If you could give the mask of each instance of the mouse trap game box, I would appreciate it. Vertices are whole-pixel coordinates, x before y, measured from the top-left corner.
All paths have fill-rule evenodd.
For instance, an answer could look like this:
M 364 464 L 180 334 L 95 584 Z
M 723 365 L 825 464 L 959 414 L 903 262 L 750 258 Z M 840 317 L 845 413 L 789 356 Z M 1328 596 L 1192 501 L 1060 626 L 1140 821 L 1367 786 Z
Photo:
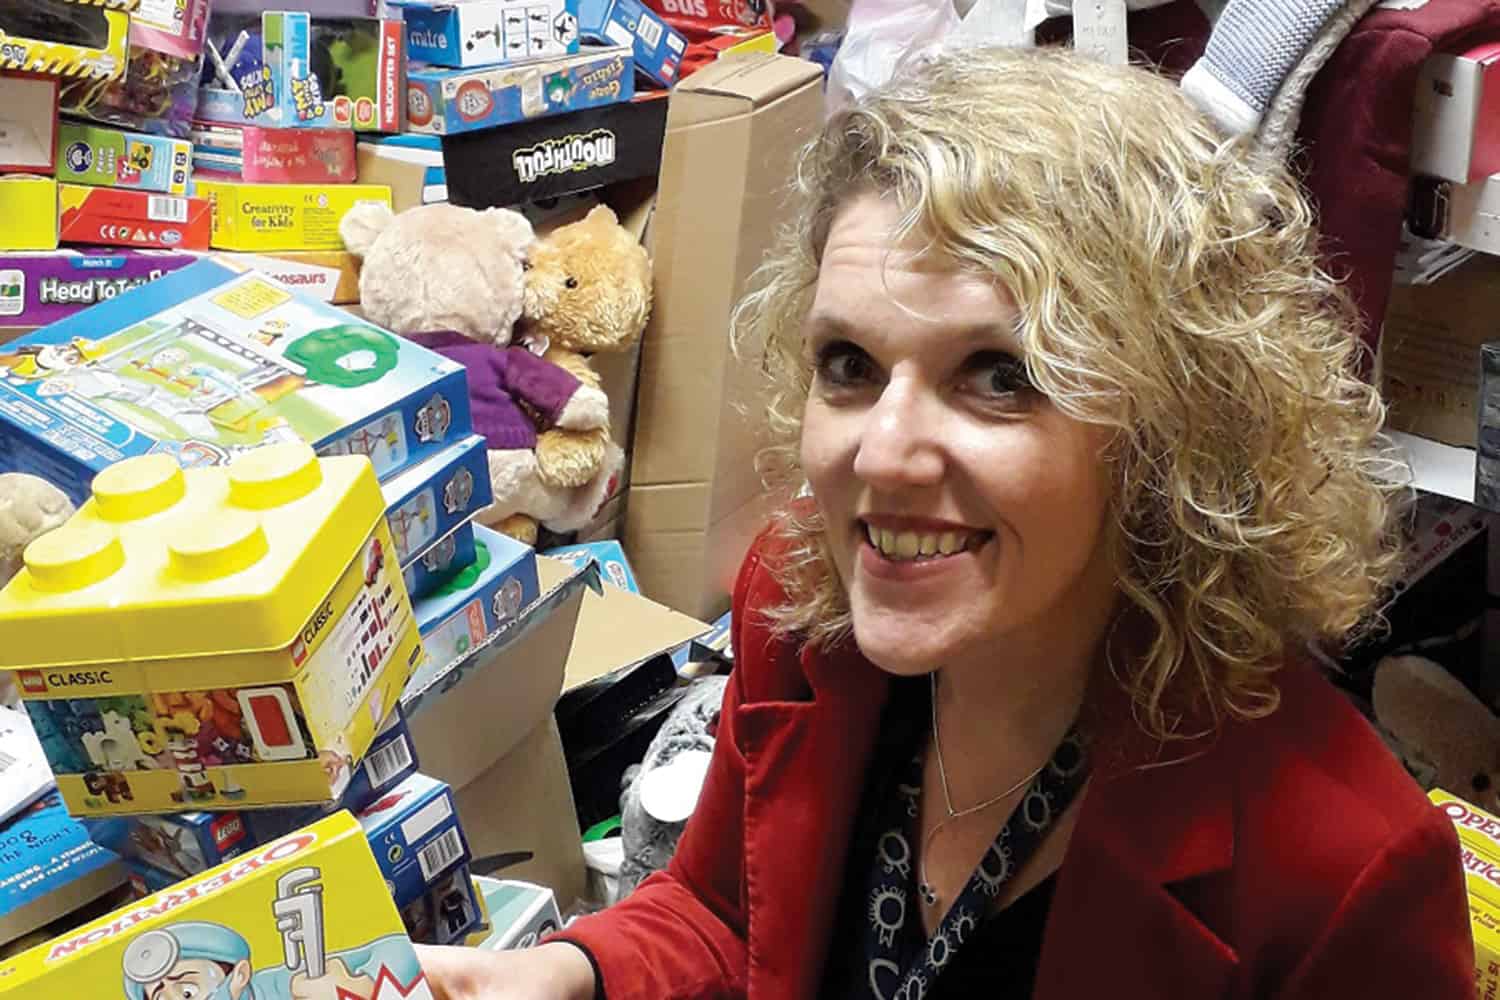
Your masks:
M 382 480 L 468 436 L 470 425 L 464 367 L 255 272 L 242 272 L 218 260 L 204 260 L 0 347 L 0 467 L 40 475 L 82 503 L 92 477 L 121 459 L 155 453 L 168 454 L 185 467 L 216 465 L 265 443 L 303 440 L 325 455 L 367 455 Z
M 22 997 L 120 997 L 129 1000 L 164 1000 L 169 997 L 322 998 L 345 1000 L 431 1000 L 432 994 L 361 828 L 348 813 L 341 813 L 102 917 L 0 964 L 0 994 Z
M 385 502 L 368 460 L 358 456 L 318 459 L 307 444 L 288 442 L 248 452 L 226 467 L 183 470 L 167 455 L 144 456 L 116 464 L 95 478 L 92 496 L 67 523 L 28 546 L 22 569 L 0 594 L 0 668 L 11 669 L 69 811 L 82 817 L 330 803 L 343 794 L 423 653 L 385 517 Z

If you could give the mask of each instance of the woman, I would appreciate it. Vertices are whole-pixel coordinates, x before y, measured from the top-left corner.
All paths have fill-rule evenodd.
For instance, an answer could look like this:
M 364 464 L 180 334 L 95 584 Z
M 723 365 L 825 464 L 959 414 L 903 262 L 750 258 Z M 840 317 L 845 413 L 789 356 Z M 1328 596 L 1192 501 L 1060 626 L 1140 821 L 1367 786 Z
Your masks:
M 438 995 L 448 998 L 858 998 L 996 996 L 1174 998 L 1472 997 L 1472 957 L 1456 837 L 1352 708 L 1298 656 L 1307 641 L 1344 639 L 1366 621 L 1396 566 L 1393 465 L 1378 452 L 1382 404 L 1355 375 L 1355 320 L 1344 294 L 1314 263 L 1317 236 L 1293 182 L 1222 143 L 1166 80 L 1053 52 L 979 51 L 953 55 L 832 120 L 803 158 L 801 221 L 739 317 L 766 345 L 771 427 L 784 444 L 790 483 L 805 477 L 814 499 L 792 507 L 752 548 L 734 593 L 736 659 L 707 784 L 672 866 L 622 903 L 527 954 L 424 953 Z

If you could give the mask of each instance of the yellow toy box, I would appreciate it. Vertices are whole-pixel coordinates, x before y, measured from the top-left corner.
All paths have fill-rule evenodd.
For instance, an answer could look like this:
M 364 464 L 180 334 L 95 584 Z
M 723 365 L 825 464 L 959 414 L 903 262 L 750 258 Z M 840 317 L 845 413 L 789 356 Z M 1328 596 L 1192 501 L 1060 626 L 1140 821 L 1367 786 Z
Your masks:
M 29 545 L 22 570 L 0 594 L 0 667 L 12 670 L 69 811 L 85 816 L 327 803 L 338 799 L 423 653 L 384 512 L 385 502 L 369 461 L 362 457 L 316 458 L 309 446 L 291 441 L 248 451 L 228 465 L 183 470 L 166 454 L 145 455 L 109 466 L 93 480 L 93 495 L 66 524 Z
M 39 72 L 57 76 L 98 81 L 116 80 L 126 72 L 130 20 L 129 5 L 112 3 L 86 4 L 63 0 L 27 0 L 23 3 L 0 3 L 0 69 Z
M 193 997 L 258 998 L 296 997 L 347 1000 L 431 1000 L 432 995 L 359 823 L 345 811 L 114 912 L 0 964 L 0 994 L 27 1000 L 38 997 L 146 1000 Z
M 1454 824 L 1459 835 L 1475 951 L 1475 978 L 1477 995 L 1481 998 L 1500 997 L 1500 819 L 1447 792 L 1436 789 L 1429 793 L 1430 800 L 1442 810 Z
M 54 178 L 24 175 L 0 176 L 0 217 L 6 221 L 0 228 L 0 251 L 39 250 L 54 250 L 59 246 L 58 185 Z
M 325 185 L 259 184 L 211 181 L 196 181 L 196 194 L 208 198 L 212 207 L 211 245 L 214 249 L 238 251 L 341 250 L 345 248 L 338 228 L 343 217 L 358 201 L 377 201 L 391 206 L 391 189 L 382 185 Z

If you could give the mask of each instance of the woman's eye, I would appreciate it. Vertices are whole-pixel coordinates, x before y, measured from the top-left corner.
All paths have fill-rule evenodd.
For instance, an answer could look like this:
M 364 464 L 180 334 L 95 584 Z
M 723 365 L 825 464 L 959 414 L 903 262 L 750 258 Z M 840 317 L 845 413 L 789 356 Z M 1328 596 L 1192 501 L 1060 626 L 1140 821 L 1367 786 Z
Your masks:
M 835 342 L 822 348 L 817 355 L 816 371 L 818 378 L 827 385 L 834 387 L 850 387 L 870 381 L 875 373 L 875 366 L 869 355 L 859 348 L 847 342 Z
M 997 352 L 985 352 L 972 357 L 967 364 L 964 376 L 966 387 L 981 399 L 997 401 L 1008 401 L 1021 394 L 1032 392 L 1034 388 L 1027 374 L 1024 362 L 1012 356 Z

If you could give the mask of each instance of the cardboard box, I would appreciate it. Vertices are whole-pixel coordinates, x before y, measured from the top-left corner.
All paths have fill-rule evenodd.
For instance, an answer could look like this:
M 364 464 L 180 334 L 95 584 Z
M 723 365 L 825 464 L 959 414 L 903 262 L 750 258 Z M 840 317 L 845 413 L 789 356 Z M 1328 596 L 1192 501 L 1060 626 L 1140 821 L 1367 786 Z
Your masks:
M 390 190 L 376 185 L 301 185 L 232 183 L 199 181 L 197 188 L 212 206 L 212 246 L 216 249 L 254 252 L 300 250 L 345 250 L 338 226 L 346 213 L 360 201 L 376 201 L 390 204 Z
M 59 244 L 58 199 L 58 184 L 53 178 L 17 174 L 0 176 L 0 217 L 7 223 L 0 231 L 0 251 L 39 250 L 55 250 Z
M 636 70 L 652 82 L 664 87 L 670 87 L 677 83 L 681 75 L 681 63 L 687 47 L 686 39 L 657 13 L 639 0 L 580 0 L 579 25 L 584 38 L 604 44 L 632 46 Z
M 403 569 L 410 565 L 435 542 L 471 519 L 493 501 L 486 448 L 483 436 L 471 435 L 384 482 L 382 489 L 388 504 L 387 518 L 395 543 L 396 559 Z
M 1389 406 L 1388 427 L 1460 447 L 1476 448 L 1481 345 L 1495 337 L 1495 327 L 1490 318 L 1500 311 L 1500 260 L 1482 255 L 1462 265 L 1437 284 L 1426 286 L 1400 286 L 1393 288 L 1381 338 L 1382 391 Z
M 119 189 L 58 184 L 59 237 L 62 242 L 150 249 L 187 250 L 208 250 L 211 227 L 210 206 L 205 199 Z
M 359 302 L 359 287 L 360 259 L 345 250 L 296 251 L 272 251 L 254 254 L 223 251 L 213 255 L 236 268 L 257 270 L 298 291 L 320 301 L 338 305 L 344 305 Z
M 549 888 L 522 881 L 475 876 L 474 881 L 488 915 L 489 931 L 465 943 L 469 946 L 492 951 L 531 948 L 544 937 L 562 928 L 562 920 L 557 907 L 555 895 Z
M 30 933 L 99 898 L 124 883 L 126 874 L 116 854 L 93 843 L 83 825 L 69 817 L 59 794 L 53 790 L 0 826 L 0 843 L 5 850 L 0 862 L 0 943 L 7 943 Z
M 665 97 L 641 95 L 632 100 L 507 127 L 448 136 L 442 139 L 449 197 L 454 203 L 472 207 L 504 207 L 527 201 L 544 199 L 656 175 L 660 167 L 668 110 Z
M 0 72 L 0 174 L 16 172 L 51 175 L 55 172 L 58 120 L 59 80 L 55 77 L 20 73 Z
M 178 885 L 175 889 L 117 910 L 0 965 L 0 979 L 19 996 L 95 997 L 106 982 L 114 995 L 163 997 L 162 985 L 188 969 L 178 963 L 233 956 L 236 971 L 250 976 L 244 995 L 277 996 L 295 976 L 308 996 L 336 996 L 349 977 L 364 977 L 386 996 L 431 998 L 419 964 L 359 824 L 344 812 Z
M 1438 53 L 1427 58 L 1419 73 L 1413 106 L 1413 129 L 1410 164 L 1412 172 L 1460 183 L 1474 182 L 1500 171 L 1500 80 L 1500 44 L 1486 43 L 1459 54 Z
M 358 178 L 360 183 L 385 185 L 391 189 L 393 208 L 398 214 L 419 205 L 446 202 L 448 197 L 441 138 L 434 135 L 405 134 L 360 140 L 357 150 Z
M 60 182 L 182 195 L 187 193 L 193 148 L 187 141 L 134 133 L 104 126 L 65 122 L 58 129 L 57 175 Z
M 460 2 L 429 2 L 425 0 L 403 0 L 399 7 L 405 23 L 408 55 L 411 61 L 447 67 L 468 68 L 567 55 L 578 52 L 578 0 L 464 0 Z
M 630 50 L 624 47 L 581 49 L 576 55 L 485 69 L 458 70 L 433 67 L 412 68 L 408 74 L 408 125 L 411 132 L 445 135 L 495 127 L 629 100 L 634 93 L 634 77 L 630 69 Z
M 0 6 L 0 69 L 39 72 L 69 78 L 104 81 L 118 79 L 126 70 L 130 17 L 125 11 L 106 7 L 80 5 L 66 0 L 27 0 Z M 76 42 L 60 39 L 55 32 L 62 30 L 74 35 Z
M 217 260 L 205 260 L 36 332 L 0 350 L 0 469 L 38 473 L 82 503 L 94 475 L 123 458 L 164 451 L 189 464 L 214 464 L 267 442 L 302 435 L 324 454 L 360 454 L 371 458 L 377 475 L 385 479 L 469 434 L 468 395 L 463 367 L 253 273 L 238 273 Z M 373 367 L 339 365 L 342 349 L 373 359 Z
M 722 59 L 684 80 L 672 94 L 656 210 L 647 242 L 654 262 L 656 299 L 643 343 L 624 542 L 645 595 L 697 617 L 714 618 L 725 610 L 735 574 L 746 548 L 766 519 L 766 502 L 756 466 L 758 422 L 741 414 L 758 410 L 759 369 L 734 360 L 728 336 L 730 315 L 781 226 L 788 222 L 783 194 L 797 151 L 821 124 L 822 111 L 821 73 L 818 66 L 788 57 L 759 55 Z
M 243 130 L 241 177 L 246 183 L 343 185 L 356 183 L 355 135 L 352 131 L 336 129 L 269 129 L 247 125 Z
M 101 302 L 109 301 L 125 291 L 150 283 L 199 259 L 196 254 L 176 251 L 122 250 L 62 250 L 0 254 L 0 323 L 36 327 L 59 321 Z

